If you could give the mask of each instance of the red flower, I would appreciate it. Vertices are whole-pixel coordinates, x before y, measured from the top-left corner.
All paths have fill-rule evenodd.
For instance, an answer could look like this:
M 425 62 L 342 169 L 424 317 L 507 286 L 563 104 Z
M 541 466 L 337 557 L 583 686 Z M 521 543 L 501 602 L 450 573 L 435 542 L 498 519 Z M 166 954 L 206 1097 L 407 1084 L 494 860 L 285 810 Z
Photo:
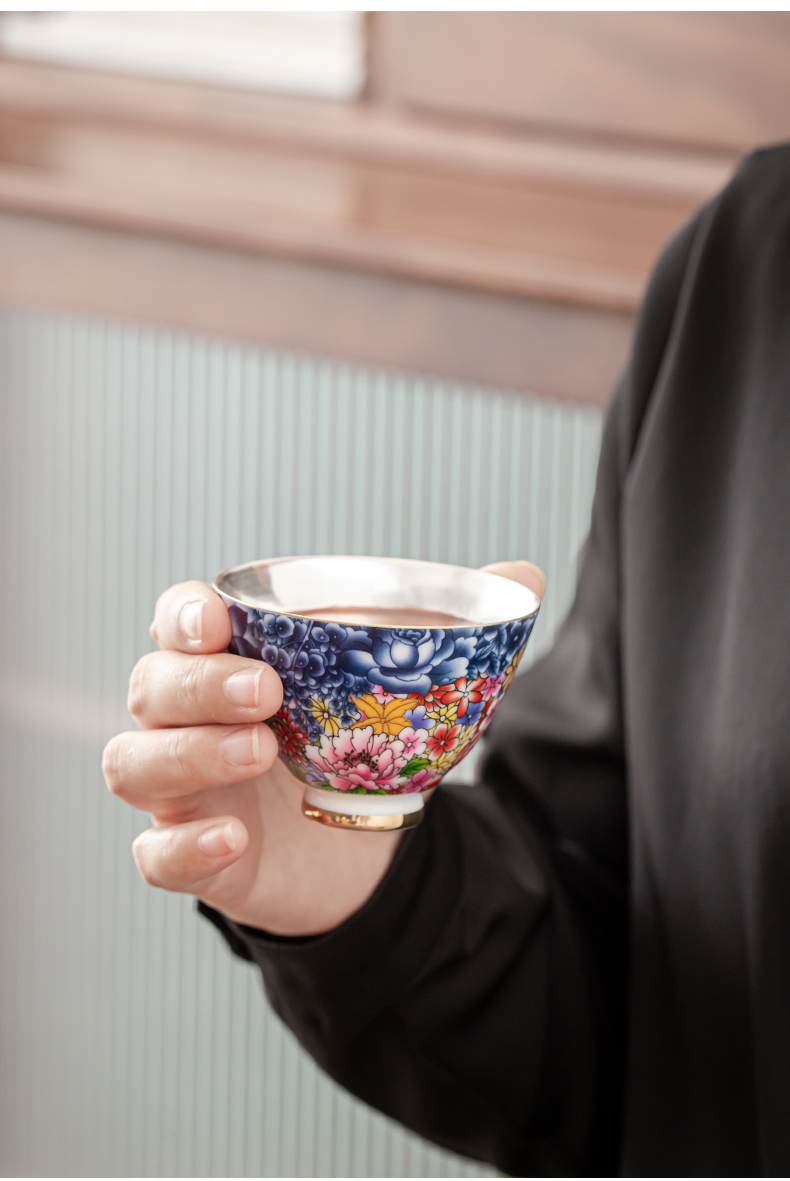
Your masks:
M 441 687 L 437 692 L 440 701 L 444 704 L 458 703 L 457 717 L 464 718 L 470 704 L 480 702 L 483 697 L 483 692 L 486 682 L 484 677 L 470 682 L 467 678 L 461 678 L 452 685 Z
M 283 754 L 295 761 L 304 756 L 304 747 L 309 741 L 309 736 L 293 720 L 285 705 L 283 705 L 274 716 L 268 720 L 268 724 L 274 732 L 277 738 L 279 747 Z
M 436 757 L 453 750 L 458 744 L 458 733 L 461 727 L 457 725 L 449 727 L 445 724 L 439 724 L 427 740 L 427 747 L 431 754 Z

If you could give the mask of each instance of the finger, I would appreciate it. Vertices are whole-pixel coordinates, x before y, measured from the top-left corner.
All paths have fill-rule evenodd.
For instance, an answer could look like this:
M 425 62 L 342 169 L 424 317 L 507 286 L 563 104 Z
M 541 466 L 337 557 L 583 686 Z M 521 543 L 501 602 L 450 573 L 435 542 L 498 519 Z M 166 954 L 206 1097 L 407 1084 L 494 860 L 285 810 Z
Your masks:
M 173 892 L 191 893 L 234 863 L 243 855 L 248 843 L 248 833 L 243 823 L 235 817 L 219 816 L 166 827 L 154 827 L 143 832 L 132 844 L 133 856 L 139 872 L 146 883 Z
M 270 769 L 277 756 L 277 742 L 271 730 L 265 725 L 239 727 L 207 726 L 180 729 L 169 729 L 127 732 L 116 736 L 105 746 L 102 767 L 108 789 L 131 806 L 154 813 L 162 803 L 209 789 L 222 787 L 256 778 Z
M 520 583 L 533 591 L 541 600 L 545 594 L 546 584 L 545 576 L 538 566 L 525 560 L 516 560 L 493 563 L 482 567 L 482 570 Z
M 225 650 L 230 643 L 232 631 L 229 614 L 223 602 L 207 583 L 191 581 L 172 586 L 161 595 L 157 601 L 150 633 L 162 649 L 172 649 L 192 653 L 215 653 Z
M 128 709 L 137 722 L 146 729 L 167 726 L 199 725 L 211 722 L 229 724 L 262 720 L 275 714 L 282 704 L 283 690 L 282 682 L 276 671 L 266 663 L 225 653 L 193 656 L 171 650 L 150 653 L 139 660 L 130 677 L 128 700 Z

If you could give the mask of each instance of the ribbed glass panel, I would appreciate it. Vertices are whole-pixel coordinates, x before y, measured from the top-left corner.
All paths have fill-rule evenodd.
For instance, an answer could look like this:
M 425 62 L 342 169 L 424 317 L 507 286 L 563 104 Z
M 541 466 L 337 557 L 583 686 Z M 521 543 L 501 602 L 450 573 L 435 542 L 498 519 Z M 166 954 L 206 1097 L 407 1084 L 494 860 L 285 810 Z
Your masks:
M 485 1176 L 492 1171 L 431 1147 L 342 1092 L 313 1065 L 265 1004 L 255 971 L 234 959 L 187 899 L 149 889 L 138 879 L 128 850 L 146 820 L 107 795 L 98 764 L 105 739 L 131 724 L 124 706 L 128 672 L 151 643 L 147 630 L 156 596 L 173 581 L 210 578 L 224 566 L 274 554 L 331 552 L 403 555 L 471 565 L 524 555 L 544 567 L 549 588 L 530 656 L 546 647 L 572 596 L 577 550 L 586 530 L 600 435 L 600 415 L 589 408 L 135 326 L 7 310 L 0 313 L 0 479 L 2 483 L 2 761 L 0 895 L 0 1168 L 5 1175 L 149 1176 Z

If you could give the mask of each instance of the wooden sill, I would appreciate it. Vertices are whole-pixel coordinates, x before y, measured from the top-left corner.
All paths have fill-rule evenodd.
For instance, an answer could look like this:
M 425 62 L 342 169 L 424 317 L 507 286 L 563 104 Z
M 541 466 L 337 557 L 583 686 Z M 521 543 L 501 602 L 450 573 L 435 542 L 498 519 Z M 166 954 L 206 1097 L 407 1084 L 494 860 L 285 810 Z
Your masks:
M 0 209 L 239 250 L 508 294 L 630 312 L 638 305 L 651 266 L 663 243 L 692 212 L 727 180 L 735 158 L 574 144 L 445 125 L 360 104 L 342 105 L 278 99 L 250 93 L 4 61 L 0 62 Z

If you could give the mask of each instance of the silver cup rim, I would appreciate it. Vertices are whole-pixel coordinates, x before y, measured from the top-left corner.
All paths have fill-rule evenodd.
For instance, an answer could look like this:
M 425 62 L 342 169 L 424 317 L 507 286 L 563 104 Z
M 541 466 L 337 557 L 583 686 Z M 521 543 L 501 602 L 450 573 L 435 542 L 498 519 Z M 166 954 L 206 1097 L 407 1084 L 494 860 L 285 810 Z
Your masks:
M 248 609 L 269 611 L 310 622 L 332 623 L 331 616 L 303 615 L 298 610 L 271 603 L 256 602 L 227 588 L 233 576 L 252 571 L 267 571 L 281 565 L 307 562 L 364 563 L 383 565 L 398 570 L 418 573 L 418 568 L 440 570 L 447 580 L 448 588 L 469 587 L 471 582 L 477 582 L 483 592 L 487 591 L 495 598 L 510 603 L 511 610 L 480 621 L 474 620 L 452 625 L 436 625 L 446 631 L 450 631 L 520 622 L 537 614 L 542 602 L 537 594 L 522 584 L 482 570 L 449 564 L 413 559 L 359 555 L 295 555 L 245 562 L 226 568 L 215 577 L 212 585 L 215 592 L 228 601 Z M 384 631 L 396 630 L 409 625 L 387 624 L 359 624 L 360 629 L 374 627 Z M 522 600 L 523 606 L 528 609 L 513 613 L 512 607 L 518 599 Z M 387 605 L 380 602 L 357 605 L 374 607 Z M 426 609 L 441 610 L 436 603 Z M 399 603 L 395 606 L 412 606 L 416 604 Z M 447 611 L 447 613 L 461 615 L 461 611 Z

